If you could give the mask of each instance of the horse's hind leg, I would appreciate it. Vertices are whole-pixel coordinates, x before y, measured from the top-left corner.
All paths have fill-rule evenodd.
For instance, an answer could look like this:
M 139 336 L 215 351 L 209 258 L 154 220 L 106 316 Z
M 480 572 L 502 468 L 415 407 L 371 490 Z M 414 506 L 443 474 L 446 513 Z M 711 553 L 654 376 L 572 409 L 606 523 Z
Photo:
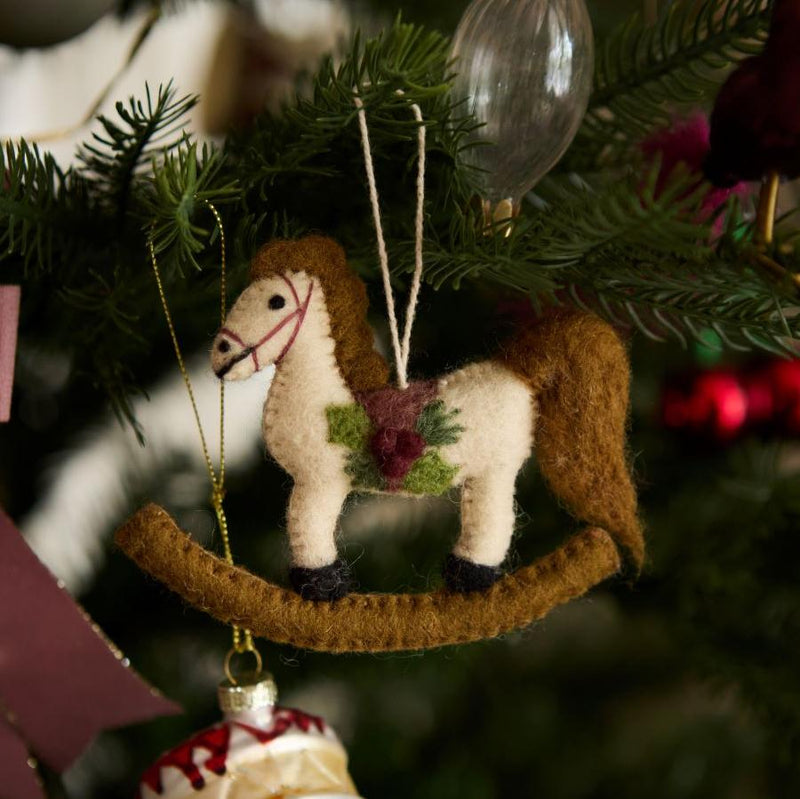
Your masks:
M 461 508 L 461 532 L 455 547 L 445 563 L 444 575 L 447 586 L 453 591 L 467 592 L 487 588 L 502 575 L 500 567 L 507 554 L 515 524 L 514 499 L 516 472 L 503 471 L 489 471 L 484 474 L 467 478 L 462 489 Z
M 287 521 L 292 566 L 290 570 L 290 581 L 294 590 L 306 599 L 323 600 L 334 600 L 348 593 L 351 588 L 350 569 L 343 560 L 337 558 L 335 534 L 339 514 L 350 489 L 348 480 L 335 478 L 330 480 L 300 481 L 295 483 L 289 502 Z

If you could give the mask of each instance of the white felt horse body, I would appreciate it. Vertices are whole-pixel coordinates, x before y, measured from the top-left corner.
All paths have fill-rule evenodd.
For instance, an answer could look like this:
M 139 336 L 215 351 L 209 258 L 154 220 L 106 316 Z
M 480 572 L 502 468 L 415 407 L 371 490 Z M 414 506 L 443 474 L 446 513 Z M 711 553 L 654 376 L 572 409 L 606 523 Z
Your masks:
M 329 239 L 313 236 L 297 241 L 275 241 L 262 248 L 253 261 L 250 286 L 238 298 L 214 342 L 211 365 L 221 379 L 243 379 L 274 362 L 277 370 L 263 410 L 263 436 L 270 454 L 294 479 L 287 520 L 292 565 L 290 576 L 294 589 L 309 599 L 337 599 L 350 589 L 348 566 L 337 557 L 335 536 L 339 514 L 347 495 L 355 490 L 409 494 L 442 493 L 452 486 L 461 486 L 462 531 L 445 564 L 444 577 L 451 590 L 469 591 L 488 587 L 499 577 L 515 526 L 514 493 L 516 475 L 531 452 L 538 415 L 551 415 L 582 392 L 586 408 L 568 408 L 561 423 L 547 426 L 544 436 L 548 451 L 539 460 L 553 489 L 581 520 L 607 527 L 632 562 L 641 560 L 641 532 L 636 515 L 636 501 L 625 460 L 624 433 L 627 404 L 627 366 L 625 353 L 614 332 L 596 317 L 578 313 L 523 331 L 498 359 L 473 364 L 433 381 L 413 383 L 403 392 L 388 385 L 387 365 L 372 347 L 372 335 L 366 321 L 367 302 L 364 286 L 348 267 L 342 249 Z M 600 335 L 602 347 L 578 335 L 573 353 L 535 353 L 544 346 L 564 346 L 557 336 L 574 335 L 576 322 Z M 590 376 L 577 373 L 592 358 L 601 368 L 600 384 L 587 385 Z M 557 379 L 564 356 L 573 361 L 567 381 Z M 570 465 L 570 436 L 584 448 Z M 606 491 L 608 502 L 584 492 Z M 597 364 L 588 371 L 597 378 Z

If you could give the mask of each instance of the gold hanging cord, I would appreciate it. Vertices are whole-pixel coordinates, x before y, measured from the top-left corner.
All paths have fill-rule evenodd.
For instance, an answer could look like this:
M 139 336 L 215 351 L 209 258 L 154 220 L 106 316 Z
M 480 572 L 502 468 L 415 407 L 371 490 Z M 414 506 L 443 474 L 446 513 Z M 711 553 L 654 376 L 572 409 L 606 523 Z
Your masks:
M 48 131 L 40 132 L 31 132 L 22 136 L 5 137 L 8 140 L 22 138 L 29 142 L 42 143 L 57 141 L 74 134 L 89 124 L 94 119 L 113 88 L 132 63 L 162 15 L 161 2 L 156 2 L 144 18 L 141 25 L 138 29 L 124 61 L 115 71 L 87 110 L 78 121 L 63 127 Z
M 769 251 L 775 246 L 774 237 L 774 229 L 778 195 L 780 183 L 780 174 L 775 170 L 770 170 L 763 180 L 759 196 L 754 236 L 756 248 L 751 255 L 755 262 L 779 280 L 784 281 L 789 280 L 794 285 L 795 289 L 800 290 L 800 274 L 795 273 L 778 263 Z
M 232 567 L 234 563 L 230 543 L 228 527 L 223 505 L 225 468 L 224 443 L 224 381 L 219 380 L 220 404 L 219 429 L 220 435 L 219 472 L 215 470 L 212 462 L 189 375 L 180 347 L 164 289 L 156 257 L 153 230 L 151 229 L 147 245 L 160 299 L 172 341 L 181 374 L 188 393 L 200 438 L 203 453 L 212 488 L 211 500 L 218 522 L 222 540 L 225 560 Z M 230 662 L 233 655 L 250 652 L 255 655 L 258 673 L 261 671 L 261 658 L 253 643 L 251 632 L 232 624 L 233 647 L 225 658 L 225 672 L 231 682 L 236 685 L 236 679 L 231 675 Z M 210 202 L 204 201 L 206 206 L 214 217 L 219 231 L 221 260 L 220 277 L 220 313 L 221 325 L 224 325 L 226 317 L 226 242 L 221 218 L 216 208 Z

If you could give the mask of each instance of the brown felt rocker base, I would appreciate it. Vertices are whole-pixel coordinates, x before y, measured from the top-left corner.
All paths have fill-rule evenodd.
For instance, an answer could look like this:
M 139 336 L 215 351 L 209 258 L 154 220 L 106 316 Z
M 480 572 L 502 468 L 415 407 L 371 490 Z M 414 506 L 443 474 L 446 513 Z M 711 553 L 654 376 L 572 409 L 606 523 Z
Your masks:
M 222 622 L 237 625 L 273 642 L 324 652 L 388 652 L 426 649 L 490 638 L 521 628 L 545 616 L 552 608 L 577 597 L 620 570 L 620 556 L 610 534 L 596 527 L 584 529 L 550 554 L 506 576 L 488 590 L 467 595 L 439 591 L 419 594 L 352 594 L 338 601 L 314 603 L 237 567 L 233 567 L 192 541 L 163 508 L 151 503 L 136 513 L 116 532 L 116 543 L 139 567 L 171 589 L 191 605 Z

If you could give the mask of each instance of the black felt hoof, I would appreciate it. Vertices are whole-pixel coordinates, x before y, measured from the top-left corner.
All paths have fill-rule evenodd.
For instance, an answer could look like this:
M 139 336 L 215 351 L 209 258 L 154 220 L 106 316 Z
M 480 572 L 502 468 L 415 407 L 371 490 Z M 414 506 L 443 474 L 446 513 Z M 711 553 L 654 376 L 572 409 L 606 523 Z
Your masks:
M 447 587 L 451 592 L 466 593 L 488 589 L 501 577 L 503 572 L 500 568 L 478 564 L 466 559 L 451 554 L 446 557 L 443 572 L 444 579 Z
M 310 568 L 294 567 L 290 569 L 289 576 L 292 587 L 303 599 L 318 601 L 332 601 L 343 597 L 349 593 L 353 587 L 353 583 L 349 567 L 343 560 L 337 559 L 333 564 L 317 568 Z

